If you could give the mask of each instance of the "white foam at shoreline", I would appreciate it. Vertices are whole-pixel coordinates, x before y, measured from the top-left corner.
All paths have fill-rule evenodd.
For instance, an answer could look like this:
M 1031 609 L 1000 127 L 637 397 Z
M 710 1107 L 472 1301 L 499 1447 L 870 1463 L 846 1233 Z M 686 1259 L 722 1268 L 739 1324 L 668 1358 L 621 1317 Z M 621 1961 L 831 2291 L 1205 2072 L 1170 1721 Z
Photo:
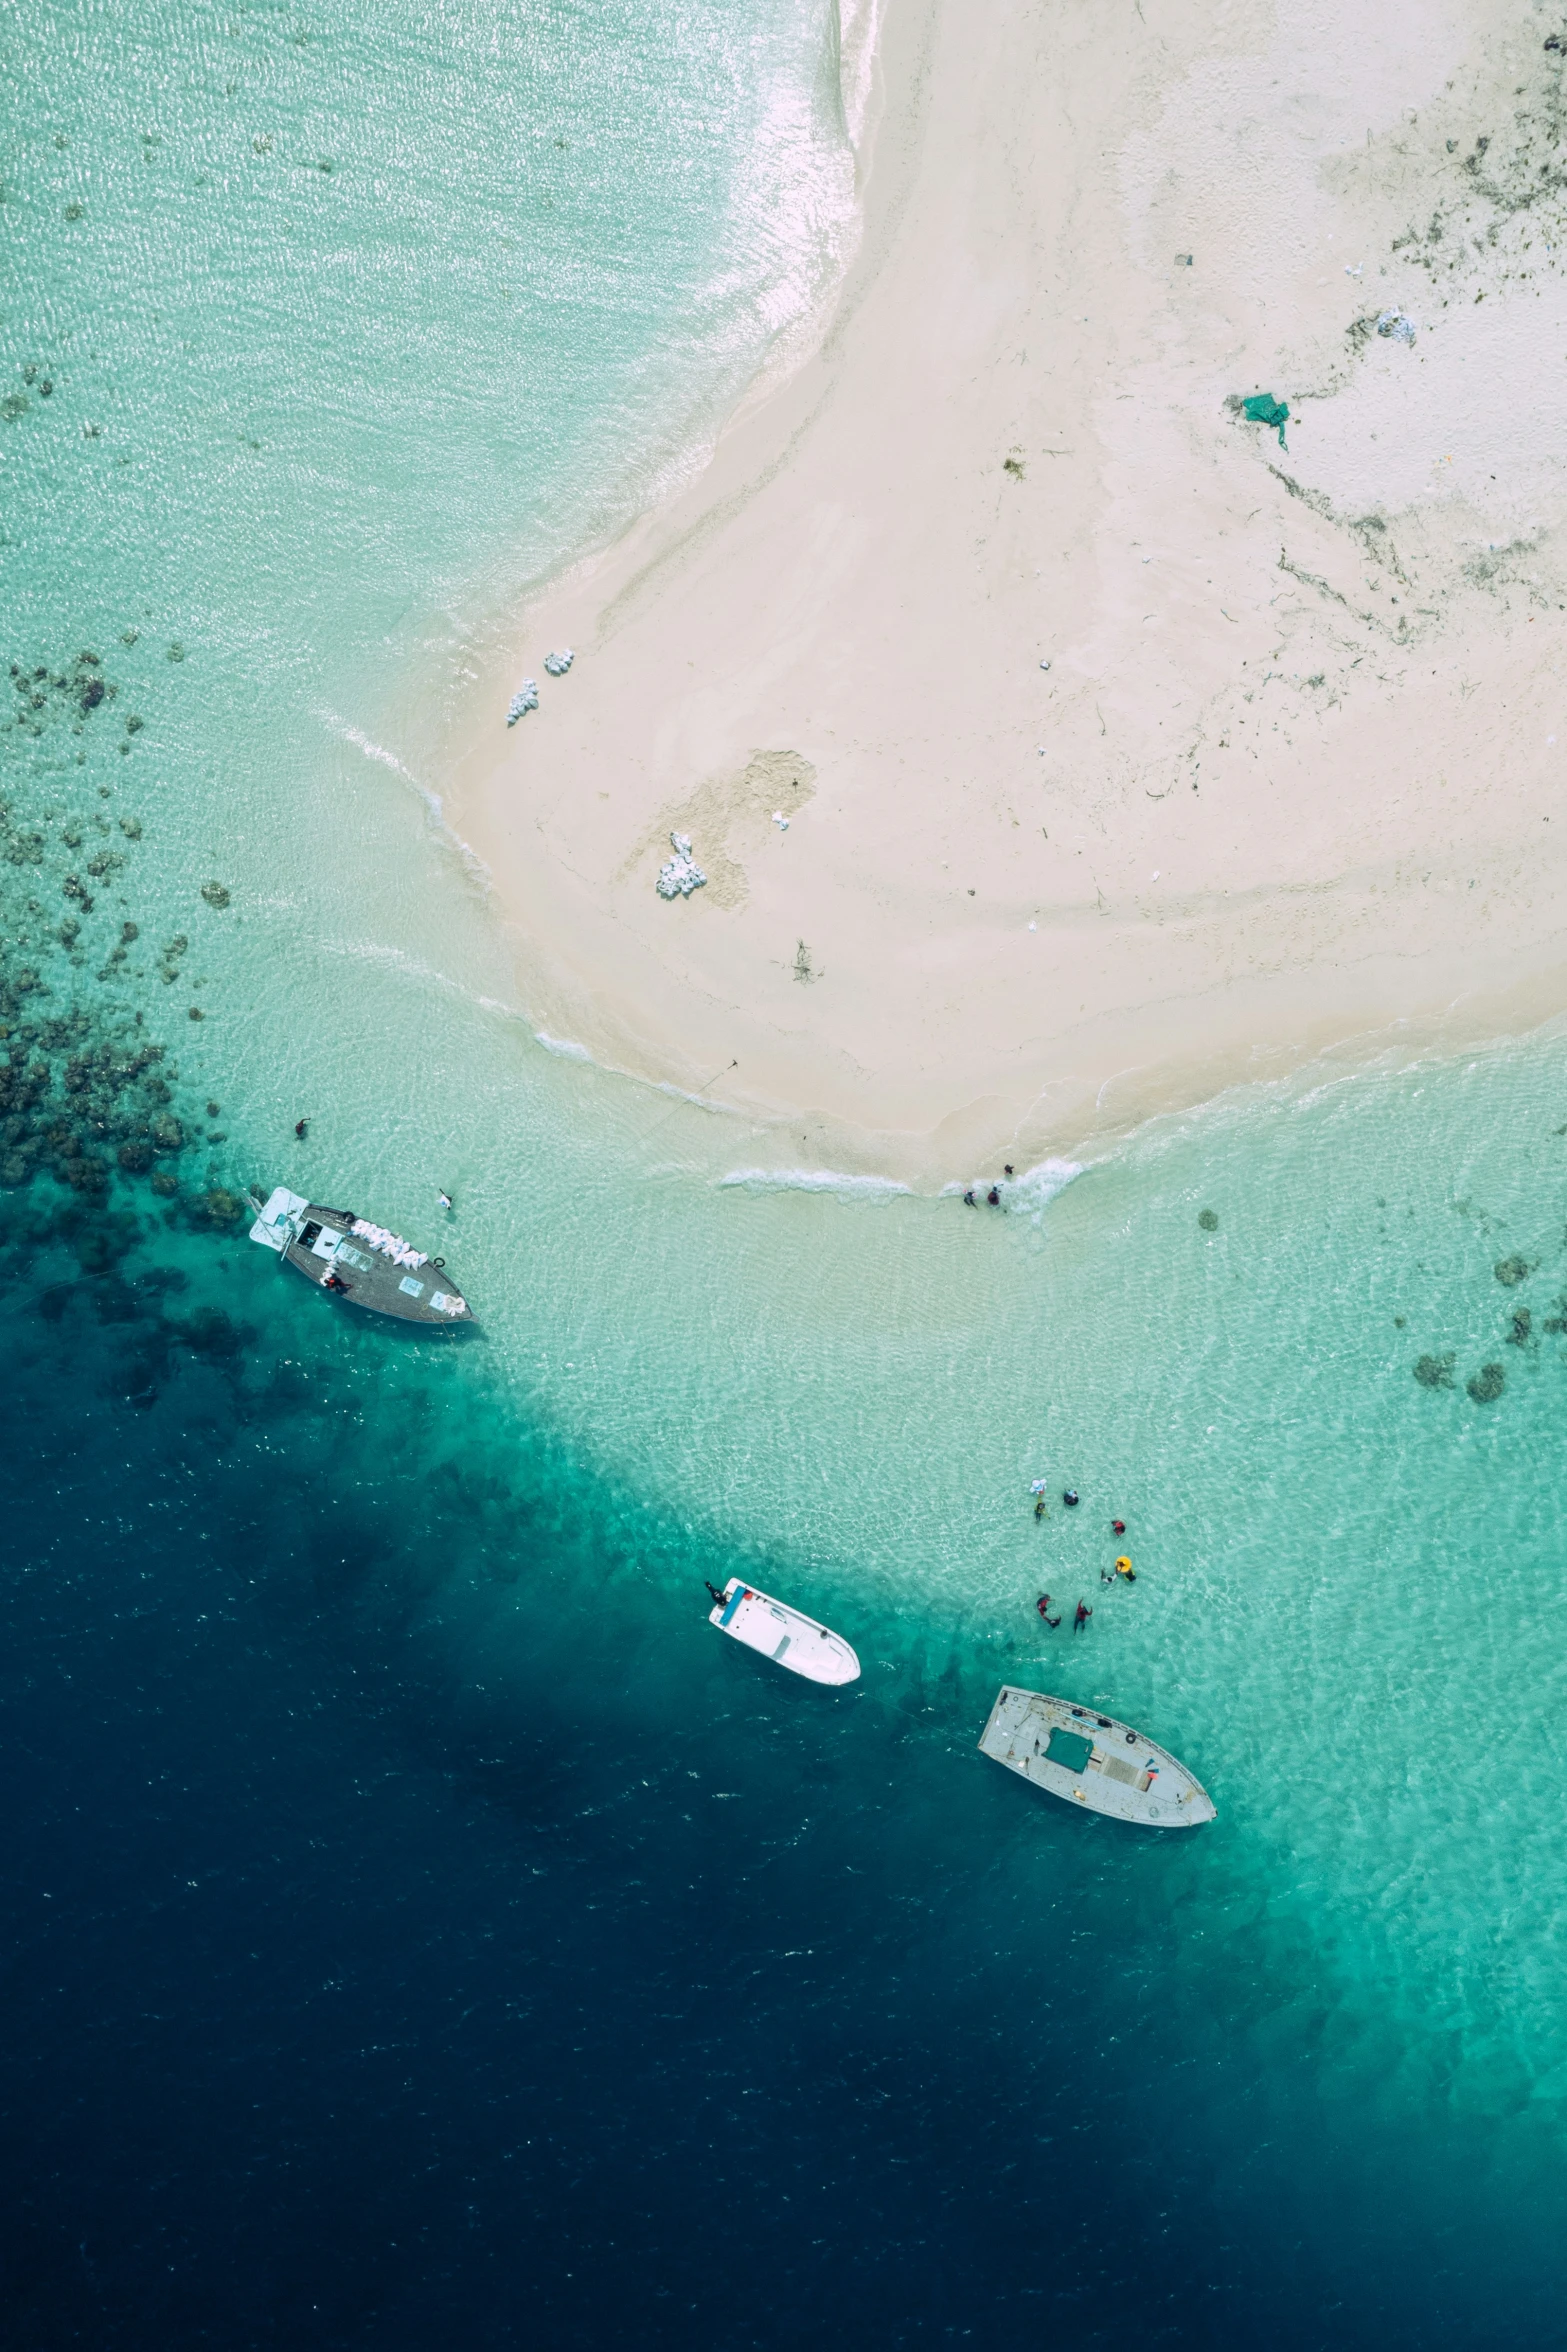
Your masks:
M 555 1056 L 585 1063 L 591 1063 L 593 1058 L 588 1049 L 579 1043 L 555 1038 L 541 1030 L 533 1032 L 536 1042 L 546 1051 Z
M 1023 1175 L 1006 1183 L 1003 1196 L 1015 1205 L 1038 1212 L 1084 1172 L 1084 1164 L 1061 1158 L 1051 1157 L 1024 1171 Z
M 863 224 L 856 174 L 856 153 L 873 87 L 882 0 L 832 0 L 832 24 L 818 17 L 797 30 L 804 48 L 790 59 L 776 50 L 762 105 L 739 151 L 729 194 L 727 221 L 703 300 L 703 336 L 712 370 L 704 421 L 654 469 L 637 503 L 644 512 L 671 499 L 706 467 L 723 431 L 764 401 L 803 364 L 822 336 L 859 241 Z M 824 53 L 837 83 L 829 98 L 813 65 Z
M 949 1182 L 942 1189 L 942 1197 L 960 1196 L 971 1190 L 982 1200 L 994 1184 L 1000 1195 L 1000 1205 L 1009 1210 L 1038 1214 L 1068 1185 L 1085 1171 L 1085 1164 L 1061 1158 L 1051 1157 L 1025 1170 L 1021 1176 L 1011 1178 L 990 1176 Z
M 862 142 L 874 78 L 874 70 L 879 41 L 882 0 L 839 0 L 839 80 L 846 125 L 851 144 L 858 150 Z
M 358 749 L 367 757 L 390 768 L 410 782 L 439 809 L 439 796 L 430 792 L 392 751 L 378 744 L 361 730 L 323 705 L 316 714 L 337 738 Z
M 798 1191 L 808 1193 L 831 1193 L 846 1199 L 883 1199 L 912 1194 L 912 1186 L 897 1180 L 871 1175 L 826 1170 L 754 1169 L 733 1170 L 717 1180 L 721 1189 L 741 1188 L 756 1192 Z

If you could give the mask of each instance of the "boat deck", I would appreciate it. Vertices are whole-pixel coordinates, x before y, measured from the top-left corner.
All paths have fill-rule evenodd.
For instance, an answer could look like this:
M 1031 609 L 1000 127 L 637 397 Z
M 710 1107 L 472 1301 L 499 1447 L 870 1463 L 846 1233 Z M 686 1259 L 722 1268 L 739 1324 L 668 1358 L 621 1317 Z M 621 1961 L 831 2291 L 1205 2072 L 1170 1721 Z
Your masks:
M 1088 1706 L 1013 1686 L 1001 1688 L 978 1744 L 982 1752 L 1048 1793 L 1092 1811 L 1145 1826 L 1188 1829 L 1215 1819 L 1217 1810 L 1194 1776 L 1170 1753 L 1133 1728 Z
M 279 1187 L 259 1214 L 250 1237 L 275 1250 L 305 1278 L 351 1305 L 391 1317 L 446 1329 L 473 1322 L 471 1309 L 440 1261 L 416 1251 L 401 1238 L 349 1211 L 311 1203 Z
M 861 1671 L 856 1653 L 843 1638 L 792 1608 L 732 1577 L 725 1586 L 723 1600 L 709 1612 L 709 1621 L 735 1640 L 810 1681 L 838 1686 L 858 1679 Z

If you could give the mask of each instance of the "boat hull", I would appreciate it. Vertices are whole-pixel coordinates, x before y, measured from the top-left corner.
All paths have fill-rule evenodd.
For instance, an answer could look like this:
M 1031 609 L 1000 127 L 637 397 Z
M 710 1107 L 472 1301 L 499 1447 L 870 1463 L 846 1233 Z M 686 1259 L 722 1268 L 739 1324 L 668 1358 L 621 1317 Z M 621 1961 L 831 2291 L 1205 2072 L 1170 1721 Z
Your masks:
M 474 1322 L 470 1307 L 439 1261 L 425 1257 L 417 1265 L 406 1261 L 417 1255 L 399 1242 L 400 1258 L 371 1239 L 354 1213 L 310 1202 L 280 1186 L 260 1209 L 249 1238 L 273 1250 L 306 1279 L 351 1307 L 445 1331 Z
M 860 1678 L 860 1663 L 852 1647 L 839 1636 L 790 1607 L 732 1577 L 726 1585 L 723 1600 L 709 1612 L 709 1622 L 730 1637 L 801 1677 L 825 1685 L 843 1685 Z
M 1201 1826 L 1217 1817 L 1212 1800 L 1184 1765 L 1133 1727 L 1067 1700 L 1011 1686 L 1002 1686 L 978 1744 L 981 1751 L 1040 1789 L 1080 1808 L 1155 1829 L 1186 1829 Z

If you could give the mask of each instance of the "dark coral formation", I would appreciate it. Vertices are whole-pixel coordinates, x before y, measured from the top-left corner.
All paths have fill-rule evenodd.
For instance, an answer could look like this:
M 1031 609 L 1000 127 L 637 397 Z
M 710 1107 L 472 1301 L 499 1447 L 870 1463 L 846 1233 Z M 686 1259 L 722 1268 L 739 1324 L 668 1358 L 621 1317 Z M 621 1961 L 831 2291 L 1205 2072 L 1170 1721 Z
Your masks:
M 1210 1208 L 1205 1208 L 1199 1212 L 1197 1221 L 1202 1231 L 1211 1232 L 1218 1230 L 1219 1220 L 1217 1213 Z
M 119 692 L 99 653 L 87 646 L 67 660 L 10 662 L 14 706 L 0 710 L 0 747 L 7 771 L 0 801 L 0 1186 L 14 1194 L 42 1178 L 107 1214 L 112 1194 L 145 1183 L 165 1202 L 180 1196 L 179 1161 L 191 1146 L 195 1118 L 182 1120 L 173 1109 L 173 1068 L 135 998 L 150 975 L 136 952 L 143 928 L 127 910 L 125 877 L 144 825 L 138 815 L 113 811 L 114 788 L 74 773 L 114 746 L 101 734 L 102 714 Z M 189 943 L 181 934 L 162 951 L 161 975 L 173 982 Z M 208 904 L 228 903 L 224 885 L 208 885 Z M 99 986 L 89 991 L 76 976 L 92 971 Z
M 52 713 L 66 705 L 83 720 L 118 694 L 118 686 L 103 676 L 101 658 L 90 649 L 79 652 L 70 662 L 56 669 L 47 664 L 26 665 L 13 662 L 9 665 L 16 701 L 14 718 L 10 723 L 35 738 L 41 735 Z
M 1454 1351 L 1439 1355 L 1426 1354 L 1420 1357 L 1413 1368 L 1415 1380 L 1428 1388 L 1452 1388 L 1455 1384 L 1453 1375 L 1456 1358 Z
M 1489 1403 L 1498 1399 L 1504 1391 L 1506 1379 L 1505 1370 L 1501 1363 L 1492 1362 L 1482 1366 L 1466 1383 L 1467 1394 L 1477 1404 Z
M 101 1035 L 89 1014 L 77 1006 L 64 1014 L 27 1017 L 28 997 L 0 982 L 0 1185 L 15 1190 L 43 1172 L 80 1193 L 105 1192 L 112 1163 L 131 1176 L 149 1173 L 160 1158 L 171 1161 L 185 1148 L 181 1124 L 160 1111 L 170 1091 L 159 1073 L 166 1053 L 131 1030 Z
M 1507 1287 L 1515 1287 L 1526 1279 L 1533 1269 L 1530 1261 L 1520 1255 L 1514 1254 L 1497 1261 L 1493 1270 L 1497 1281 Z
M 206 1087 L 188 1103 L 177 1098 L 178 1067 L 155 1032 L 156 1012 L 169 1006 L 156 982 L 178 980 L 191 942 L 180 932 L 154 953 L 133 896 L 143 817 L 117 805 L 121 794 L 107 779 L 135 773 L 118 763 L 146 734 L 134 714 L 118 739 L 104 721 L 118 690 L 98 653 L 86 648 L 67 661 L 11 663 L 13 702 L 0 708 L 0 1197 L 0 1276 L 24 1284 L 34 1262 L 47 1263 L 47 1278 L 30 1303 L 44 1325 L 60 1325 L 82 1315 L 125 1336 L 110 1375 L 113 1392 L 144 1408 L 193 1360 L 234 1384 L 254 1334 L 212 1304 L 171 1311 L 185 1275 L 145 1263 L 145 1248 L 172 1227 L 226 1239 L 242 1229 L 247 1207 L 205 1153 L 225 1140 L 200 1122 Z M 201 893 L 208 907 L 228 905 L 228 886 L 213 882 Z M 73 1279 L 58 1280 L 61 1257 L 78 1268 Z

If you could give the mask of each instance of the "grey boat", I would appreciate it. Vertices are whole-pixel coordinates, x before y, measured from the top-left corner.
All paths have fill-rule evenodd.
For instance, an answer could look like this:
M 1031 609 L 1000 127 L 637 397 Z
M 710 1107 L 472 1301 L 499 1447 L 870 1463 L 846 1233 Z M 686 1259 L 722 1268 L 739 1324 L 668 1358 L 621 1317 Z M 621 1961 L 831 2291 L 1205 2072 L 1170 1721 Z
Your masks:
M 249 1239 L 273 1251 L 320 1288 L 372 1312 L 448 1329 L 473 1321 L 471 1308 L 444 1269 L 444 1261 L 416 1250 L 400 1236 L 350 1211 L 312 1203 L 284 1187 L 276 1188 L 264 1205 L 247 1195 L 257 1215 Z
M 1172 1829 L 1196 1827 L 1215 1819 L 1216 1807 L 1192 1774 L 1167 1751 L 1131 1727 L 1090 1707 L 1013 1686 L 1002 1686 L 978 1744 L 982 1752 L 1047 1792 L 1084 1808 L 1141 1825 Z

